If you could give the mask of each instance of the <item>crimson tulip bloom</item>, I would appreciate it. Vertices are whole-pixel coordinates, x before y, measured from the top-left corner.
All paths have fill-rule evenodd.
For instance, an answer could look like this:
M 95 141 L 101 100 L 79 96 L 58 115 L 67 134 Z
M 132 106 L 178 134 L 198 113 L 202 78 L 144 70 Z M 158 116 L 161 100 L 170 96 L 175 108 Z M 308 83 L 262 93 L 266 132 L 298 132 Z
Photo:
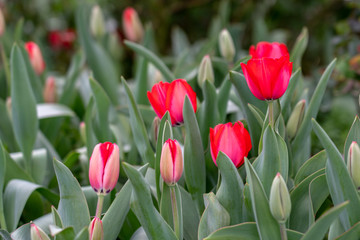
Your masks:
M 210 128 L 210 145 L 211 155 L 214 162 L 217 165 L 216 161 L 219 151 L 221 151 L 227 155 L 231 160 L 237 168 L 244 163 L 244 159 L 248 154 L 252 147 L 250 135 L 241 122 L 239 121 L 234 124 L 230 123 L 216 125 L 214 129 Z
M 254 58 L 262 58 L 266 57 L 271 58 L 279 58 L 283 56 L 289 55 L 288 49 L 287 48 L 285 44 L 276 42 L 272 43 L 266 42 L 259 42 L 256 46 L 256 47 L 252 45 L 249 50 L 250 55 Z
M 41 51 L 39 47 L 36 43 L 32 42 L 26 42 L 24 46 L 29 56 L 29 59 L 32 66 L 36 74 L 38 75 L 42 74 L 45 69 L 45 64 Z
M 120 163 L 119 162 L 119 149 L 117 145 L 109 142 L 101 143 L 96 145 L 93 151 L 92 155 L 90 159 L 89 172 L 89 177 L 90 183 L 96 193 L 101 194 L 106 194 L 110 192 L 115 186 L 117 182 L 119 174 Z
M 197 109 L 196 94 L 188 83 L 183 79 L 177 79 L 170 83 L 164 82 L 166 83 L 160 82 L 153 86 L 151 92 L 148 91 L 147 94 L 149 101 L 158 117 L 162 118 L 166 111 L 169 111 L 171 119 L 173 125 L 178 125 L 183 123 L 183 107 L 186 94 L 187 95 L 192 105 L 195 113 Z
M 179 144 L 176 140 L 168 139 L 164 144 L 162 149 L 160 163 L 160 172 L 163 179 L 167 184 L 172 185 L 179 181 L 183 171 L 183 159 L 181 149 Z

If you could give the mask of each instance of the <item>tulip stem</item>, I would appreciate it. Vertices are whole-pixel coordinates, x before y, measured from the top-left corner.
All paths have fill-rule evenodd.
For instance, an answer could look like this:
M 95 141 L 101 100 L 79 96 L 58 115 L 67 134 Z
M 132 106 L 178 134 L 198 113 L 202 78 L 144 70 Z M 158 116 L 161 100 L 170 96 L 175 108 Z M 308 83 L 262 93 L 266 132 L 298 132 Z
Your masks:
M 2 57 L 3 66 L 5 74 L 5 75 L 7 82 L 6 80 L 8 87 L 7 85 L 9 96 L 10 94 L 11 79 L 10 74 L 9 65 L 5 52 L 5 50 L 2 43 L 0 43 L 1 59 Z
M 174 230 L 177 237 L 180 239 L 180 234 L 181 236 L 180 229 L 180 225 L 178 213 L 178 208 L 176 199 L 175 186 L 170 186 L 170 190 L 171 202 L 173 217 Z
M 7 230 L 7 227 L 4 215 L 3 205 L 2 196 L 0 196 L 0 228 L 3 229 Z
M 287 240 L 287 235 L 285 223 L 280 223 L 279 222 L 280 226 L 281 240 Z
M 104 196 L 103 194 L 98 194 L 98 198 L 96 212 L 96 217 L 100 219 L 101 219 L 102 209 L 103 208 Z
M 274 128 L 274 114 L 273 105 L 273 101 L 268 101 L 269 118 L 269 123 L 272 128 Z

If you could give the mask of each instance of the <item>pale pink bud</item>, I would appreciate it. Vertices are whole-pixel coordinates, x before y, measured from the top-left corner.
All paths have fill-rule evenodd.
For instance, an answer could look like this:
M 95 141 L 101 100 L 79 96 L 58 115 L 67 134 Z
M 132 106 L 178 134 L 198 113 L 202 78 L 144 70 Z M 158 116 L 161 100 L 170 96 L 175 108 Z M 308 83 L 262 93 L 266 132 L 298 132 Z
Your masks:
M 55 78 L 51 76 L 47 78 L 43 92 L 44 102 L 49 103 L 55 103 L 57 99 L 56 85 Z
M 31 240 L 50 240 L 50 239 L 43 230 L 39 227 L 32 223 L 30 227 L 30 230 Z
M 42 74 L 45 69 L 45 64 L 41 51 L 39 47 L 36 43 L 32 42 L 29 42 L 25 43 L 25 48 L 28 53 L 31 65 L 36 73 L 38 75 Z
M 182 152 L 179 143 L 175 140 L 168 139 L 164 144 L 162 149 L 160 163 L 160 169 L 161 175 L 164 181 L 165 182 L 169 185 L 173 185 L 177 182 L 178 182 L 182 174 L 183 170 L 183 161 Z
M 91 222 L 89 226 L 89 239 L 92 240 L 103 240 L 104 238 L 103 225 L 101 219 L 95 217 Z
M 117 145 L 109 142 L 101 143 L 96 145 L 93 151 L 92 155 L 90 159 L 89 172 L 89 177 L 90 183 L 94 190 L 99 194 L 106 194 L 110 192 L 115 186 L 117 182 L 119 174 L 120 163 L 119 162 L 119 149 Z
M 353 141 L 350 146 L 349 149 L 348 153 L 347 166 L 348 170 L 353 181 L 357 189 L 360 190 L 360 149 L 358 144 L 356 143 L 358 142 Z
M 2 36 L 5 31 L 5 21 L 3 13 L 0 7 L 0 36 Z
M 128 7 L 124 10 L 123 15 L 123 27 L 124 33 L 127 39 L 131 41 L 138 42 L 142 41 L 143 36 L 143 32 L 144 32 L 142 24 L 139 18 L 137 13 L 133 8 L 129 7 Z

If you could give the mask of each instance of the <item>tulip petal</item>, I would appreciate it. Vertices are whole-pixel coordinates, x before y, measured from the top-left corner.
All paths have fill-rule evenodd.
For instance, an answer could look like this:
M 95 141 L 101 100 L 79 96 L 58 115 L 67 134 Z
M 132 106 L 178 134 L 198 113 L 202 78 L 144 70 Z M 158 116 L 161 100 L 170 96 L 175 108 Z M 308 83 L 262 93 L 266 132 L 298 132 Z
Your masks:
M 249 50 L 250 55 L 254 58 L 262 58 L 266 57 L 273 58 L 279 58 L 285 55 L 289 55 L 288 50 L 285 44 L 276 42 L 271 43 L 269 42 L 259 42 L 256 46 L 256 48 L 252 45 Z
M 257 75 L 253 73 L 253 71 L 257 72 L 256 68 L 254 69 L 250 68 L 253 67 L 253 64 L 251 64 L 252 59 L 250 59 L 247 64 L 241 63 L 242 70 L 243 72 L 249 88 L 255 97 L 261 100 L 265 100 L 265 98 L 263 96 L 261 91 L 260 90 L 260 85 L 259 87 L 258 79 Z
M 94 148 L 93 152 L 90 159 L 89 168 L 89 180 L 92 187 L 93 187 L 96 192 L 99 192 L 103 187 L 103 179 L 104 167 L 104 163 L 101 157 L 100 148 L 101 144 L 97 144 Z
M 292 62 L 287 62 L 283 64 L 278 74 L 277 79 L 277 80 L 274 85 L 273 92 L 273 99 L 277 99 L 281 97 L 285 92 L 288 86 L 292 71 Z
M 104 171 L 103 178 L 103 189 L 105 193 L 107 193 L 111 191 L 116 185 L 118 179 L 120 166 L 119 159 L 119 149 L 117 145 L 116 144 L 112 144 L 110 149 L 112 149 L 112 152 L 108 151 L 110 154 L 108 156 Z
M 167 110 L 165 106 L 166 98 L 167 94 L 170 84 L 166 82 L 165 83 L 161 82 L 158 82 L 160 83 L 154 85 L 152 88 L 151 92 L 148 91 L 147 94 L 149 101 L 153 108 L 155 112 L 158 116 L 161 119 Z

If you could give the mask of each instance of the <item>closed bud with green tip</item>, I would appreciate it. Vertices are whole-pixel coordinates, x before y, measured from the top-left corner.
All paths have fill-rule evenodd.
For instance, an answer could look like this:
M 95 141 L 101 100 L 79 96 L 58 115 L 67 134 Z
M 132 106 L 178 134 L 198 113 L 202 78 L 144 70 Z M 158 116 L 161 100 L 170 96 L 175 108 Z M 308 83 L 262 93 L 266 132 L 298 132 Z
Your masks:
M 233 40 L 230 34 L 227 29 L 223 29 L 220 33 L 219 38 L 219 45 L 221 56 L 229 62 L 232 62 L 235 55 L 235 48 Z
M 97 38 L 101 38 L 105 33 L 105 27 L 104 18 L 101 9 L 98 5 L 97 5 L 92 8 L 90 20 L 90 28 L 92 35 L 96 37 Z
M 204 83 L 206 80 L 212 83 L 214 83 L 214 75 L 211 60 L 209 55 L 205 55 L 202 60 L 199 68 L 197 80 L 200 87 L 202 87 Z
M 31 240 L 50 240 L 50 239 L 42 229 L 34 224 L 33 222 L 30 227 L 30 230 Z
M 300 127 L 304 117 L 304 114 L 306 102 L 305 100 L 300 100 L 296 105 L 294 108 L 294 109 L 290 116 L 286 126 L 286 130 L 288 135 L 291 139 L 295 137 L 297 132 Z
M 350 146 L 349 149 L 347 163 L 347 167 L 351 177 L 357 189 L 360 189 L 360 149 L 358 144 L 356 143 L 358 142 L 353 141 Z
M 280 173 L 279 174 L 278 172 L 273 181 L 270 192 L 270 201 L 269 199 L 270 209 L 272 214 L 275 219 L 280 223 L 285 223 L 288 218 L 290 214 L 291 210 L 291 202 L 289 193 L 285 182 L 283 178 Z

